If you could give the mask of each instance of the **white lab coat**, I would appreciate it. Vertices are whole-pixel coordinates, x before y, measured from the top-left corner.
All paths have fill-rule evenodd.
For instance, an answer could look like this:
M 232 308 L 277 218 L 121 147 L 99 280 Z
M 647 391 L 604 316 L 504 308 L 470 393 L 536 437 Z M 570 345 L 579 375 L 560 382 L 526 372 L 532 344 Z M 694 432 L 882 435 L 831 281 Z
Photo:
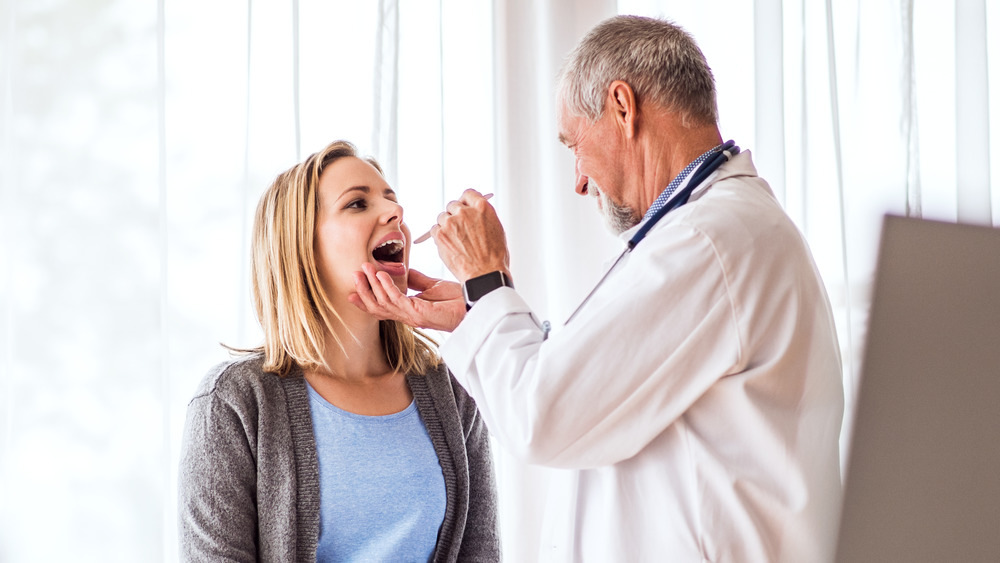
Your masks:
M 744 151 L 721 167 L 682 207 L 668 214 L 612 273 L 573 320 L 544 338 L 538 322 L 516 291 L 505 287 L 488 294 L 474 307 L 440 350 L 450 369 L 474 397 L 490 431 L 507 450 L 528 463 L 573 469 L 565 484 L 566 512 L 545 525 L 541 561 L 643 562 L 648 561 L 813 562 L 831 560 L 840 506 L 839 438 L 843 409 L 840 353 L 829 301 L 807 245 Z

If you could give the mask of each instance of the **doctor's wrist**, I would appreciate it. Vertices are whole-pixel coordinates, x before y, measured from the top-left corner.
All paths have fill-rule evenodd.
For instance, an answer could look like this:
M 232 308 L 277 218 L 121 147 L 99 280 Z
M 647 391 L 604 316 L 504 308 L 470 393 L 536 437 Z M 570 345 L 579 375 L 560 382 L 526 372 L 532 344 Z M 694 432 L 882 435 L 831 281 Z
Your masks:
M 506 287 L 515 288 L 509 273 L 503 270 L 496 270 L 484 274 L 467 279 L 462 285 L 467 310 L 471 309 L 473 305 L 486 295 L 493 291 L 502 287 Z

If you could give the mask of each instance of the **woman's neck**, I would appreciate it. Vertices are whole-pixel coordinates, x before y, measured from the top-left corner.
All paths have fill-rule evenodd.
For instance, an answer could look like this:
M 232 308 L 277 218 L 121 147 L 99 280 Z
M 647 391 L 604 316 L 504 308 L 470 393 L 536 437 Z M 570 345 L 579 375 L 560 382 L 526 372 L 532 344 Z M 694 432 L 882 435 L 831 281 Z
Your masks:
M 328 369 L 320 370 L 324 375 L 349 380 L 360 380 L 387 375 L 391 370 L 382 345 L 379 322 L 370 317 L 361 322 L 342 315 L 343 325 L 334 327 L 336 335 L 328 333 L 324 339 L 324 360 Z
M 325 342 L 325 366 L 304 370 L 305 379 L 324 399 L 342 409 L 359 414 L 370 415 L 386 415 L 404 410 L 413 399 L 403 374 L 396 371 L 390 366 L 381 341 L 378 321 L 369 317 L 370 322 L 346 324 L 337 334 L 341 344 L 331 335 L 327 335 Z

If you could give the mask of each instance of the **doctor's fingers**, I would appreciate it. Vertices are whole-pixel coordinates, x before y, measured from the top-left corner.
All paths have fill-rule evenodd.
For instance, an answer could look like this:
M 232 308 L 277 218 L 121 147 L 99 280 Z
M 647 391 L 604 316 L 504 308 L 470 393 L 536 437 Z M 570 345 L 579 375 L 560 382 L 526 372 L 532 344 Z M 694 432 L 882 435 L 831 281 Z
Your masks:
M 382 306 L 376 293 L 374 288 L 378 286 L 381 282 L 373 275 L 372 275 L 362 266 L 363 271 L 354 273 L 355 290 L 356 292 L 353 296 L 349 296 L 349 300 L 361 309 L 375 316 L 376 316 Z M 356 297 L 356 299 L 351 299 L 351 297 Z
M 381 320 L 386 320 L 375 314 L 378 307 L 377 300 L 373 294 L 368 280 L 363 272 L 356 272 L 353 274 L 355 285 L 355 293 L 349 294 L 347 300 L 361 310 L 372 315 Z
M 463 216 L 471 213 L 475 213 L 476 209 L 461 200 L 454 200 L 448 203 L 443 214 L 451 217 Z
M 448 209 L 438 215 L 436 225 L 431 229 L 432 235 L 437 242 L 443 236 L 449 236 L 453 238 L 470 229 L 471 226 L 479 222 L 474 214 L 468 213 L 471 209 L 460 202 L 452 202 L 448 204 Z
M 493 196 L 492 192 L 484 195 L 474 190 L 467 189 L 458 200 L 452 200 L 445 206 L 445 210 L 437 216 L 434 227 L 427 233 L 437 239 L 437 233 L 440 228 L 446 228 L 455 222 L 454 217 L 462 217 L 475 221 L 476 215 L 481 216 L 485 213 L 495 215 L 495 211 L 487 202 Z
M 444 264 L 456 277 L 460 282 L 472 277 L 496 270 L 509 271 L 509 258 L 505 240 L 501 229 L 497 232 L 480 224 L 449 228 L 445 228 L 438 232 L 436 239 L 438 254 Z
M 467 189 L 463 193 L 458 200 L 454 200 L 448 203 L 446 207 L 446 211 L 452 214 L 456 214 L 464 212 L 474 211 L 480 213 L 484 212 L 487 208 L 492 207 L 488 204 L 488 200 L 494 195 L 492 193 L 484 195 L 475 190 Z
M 369 263 L 363 263 L 362 268 L 370 285 L 371 291 L 379 303 L 384 303 L 389 301 L 388 291 L 385 285 L 385 278 L 389 278 L 389 284 L 392 285 L 391 278 L 386 274 L 379 276 L 381 272 L 377 271 L 373 265 Z
M 415 310 L 409 298 L 398 289 L 387 274 L 377 271 L 369 264 L 363 264 L 363 273 L 357 273 L 355 277 L 355 284 L 358 298 L 363 305 L 362 310 L 381 320 L 397 320 L 409 324 L 415 322 Z
M 486 201 L 492 197 L 493 193 L 485 194 L 485 195 L 473 189 L 465 189 L 459 199 L 463 203 L 469 206 L 480 208 L 482 208 Z

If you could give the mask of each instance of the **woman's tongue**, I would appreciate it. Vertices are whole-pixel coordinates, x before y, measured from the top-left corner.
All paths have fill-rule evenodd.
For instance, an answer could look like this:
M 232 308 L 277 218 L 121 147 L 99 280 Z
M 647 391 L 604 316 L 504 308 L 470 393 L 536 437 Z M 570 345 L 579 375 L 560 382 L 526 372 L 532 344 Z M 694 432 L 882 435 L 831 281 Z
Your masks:
M 406 274 L 406 269 L 403 263 L 399 262 L 395 262 L 376 260 L 376 267 L 381 270 L 386 272 L 391 276 L 401 276 Z

